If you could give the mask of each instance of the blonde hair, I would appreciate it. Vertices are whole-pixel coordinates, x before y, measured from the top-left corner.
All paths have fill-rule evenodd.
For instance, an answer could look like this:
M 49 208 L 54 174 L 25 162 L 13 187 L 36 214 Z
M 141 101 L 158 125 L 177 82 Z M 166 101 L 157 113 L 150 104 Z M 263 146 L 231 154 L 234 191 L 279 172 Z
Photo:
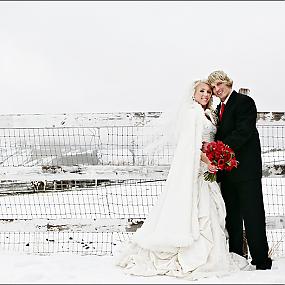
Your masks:
M 193 98 L 194 100 L 194 95 L 196 91 L 199 84 L 202 83 L 207 84 L 211 89 L 212 91 L 212 88 L 208 80 L 206 79 L 200 79 L 202 80 L 198 80 L 194 81 L 193 86 Z M 209 104 L 207 104 L 205 109 L 212 109 L 213 101 L 213 97 L 212 95 L 208 103 Z
M 213 122 L 216 126 L 218 122 L 218 116 L 215 109 L 214 110 L 213 103 L 213 97 L 212 95 L 209 101 L 204 110 L 206 116 L 209 120 L 213 121 Z M 201 79 L 203 80 L 198 80 L 194 81 L 193 86 L 193 100 L 195 100 L 194 95 L 196 91 L 199 84 L 202 83 L 207 84 L 212 90 L 212 87 L 207 79 Z M 210 113 L 211 115 L 208 114 Z
M 224 82 L 228 87 L 232 87 L 233 83 L 233 81 L 224 71 L 218 70 L 220 71 L 215 71 L 211 73 L 208 77 L 208 81 L 210 85 L 214 83 L 214 82 L 218 80 L 219 81 Z

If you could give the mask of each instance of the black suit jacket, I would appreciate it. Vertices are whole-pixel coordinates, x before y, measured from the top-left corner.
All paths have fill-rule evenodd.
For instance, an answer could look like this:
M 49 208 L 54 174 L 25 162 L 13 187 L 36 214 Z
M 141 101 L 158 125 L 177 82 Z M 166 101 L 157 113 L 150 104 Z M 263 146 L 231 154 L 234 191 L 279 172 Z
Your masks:
M 221 182 L 225 181 L 228 182 L 239 182 L 262 177 L 262 168 L 261 149 L 259 135 L 256 125 L 257 111 L 254 100 L 250 97 L 233 91 L 225 107 L 223 115 L 222 121 L 218 123 L 217 131 L 215 139 L 223 142 L 233 149 L 239 162 L 238 167 L 229 172 L 225 171 L 218 171 L 218 175 L 217 180 Z M 219 113 L 220 106 L 218 104 L 217 110 Z

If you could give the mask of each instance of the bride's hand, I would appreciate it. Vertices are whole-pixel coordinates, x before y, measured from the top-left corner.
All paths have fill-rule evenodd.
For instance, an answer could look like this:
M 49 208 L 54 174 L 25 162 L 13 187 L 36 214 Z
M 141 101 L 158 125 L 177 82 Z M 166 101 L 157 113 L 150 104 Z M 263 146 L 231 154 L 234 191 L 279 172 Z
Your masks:
M 216 173 L 218 170 L 217 166 L 213 165 L 210 161 L 208 164 L 207 162 L 207 166 L 210 173 Z

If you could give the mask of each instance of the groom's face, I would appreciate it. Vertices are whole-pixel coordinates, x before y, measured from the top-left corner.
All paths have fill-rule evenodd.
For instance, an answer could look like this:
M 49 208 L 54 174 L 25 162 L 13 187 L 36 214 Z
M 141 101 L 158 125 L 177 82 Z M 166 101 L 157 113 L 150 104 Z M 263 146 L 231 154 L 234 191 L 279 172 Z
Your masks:
M 230 88 L 232 87 L 227 86 L 225 82 L 217 80 L 215 82 L 211 84 L 211 85 L 213 89 L 213 94 L 219 98 L 220 98 L 221 101 L 224 102 L 226 98 L 230 95 L 232 89 Z

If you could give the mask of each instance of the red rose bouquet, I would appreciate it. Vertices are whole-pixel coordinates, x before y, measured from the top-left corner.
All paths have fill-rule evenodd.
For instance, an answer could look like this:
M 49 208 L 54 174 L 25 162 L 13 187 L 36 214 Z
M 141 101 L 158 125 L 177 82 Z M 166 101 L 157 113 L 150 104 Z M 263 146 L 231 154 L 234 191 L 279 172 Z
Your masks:
M 216 141 L 218 142 L 210 142 L 207 146 L 205 152 L 206 155 L 213 165 L 217 166 L 217 169 L 220 170 L 230 171 L 234 168 L 237 168 L 238 164 L 238 161 L 236 160 L 234 151 L 227 145 L 220 141 Z M 216 175 L 217 171 L 212 173 L 208 171 L 204 173 L 204 177 L 206 181 L 210 181 L 211 182 L 216 181 Z

